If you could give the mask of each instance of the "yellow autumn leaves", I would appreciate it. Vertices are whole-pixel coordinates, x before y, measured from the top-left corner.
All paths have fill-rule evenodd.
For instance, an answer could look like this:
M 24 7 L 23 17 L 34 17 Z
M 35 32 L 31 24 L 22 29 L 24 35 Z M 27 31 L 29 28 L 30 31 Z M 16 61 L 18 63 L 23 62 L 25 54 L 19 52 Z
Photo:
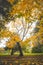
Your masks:
M 1 32 L 1 38 L 8 38 L 6 37 L 10 38 L 6 44 L 8 46 L 6 47 L 13 48 L 16 43 L 16 42 L 20 42 L 21 41 L 20 37 L 16 34 L 14 32 L 14 34 L 8 31 L 9 30 L 5 30 Z
M 10 39 L 6 44 L 7 44 L 7 47 L 12 48 L 14 47 L 16 43 L 21 41 L 20 37 L 16 34 L 14 35 L 12 35 Z
M 25 18 L 28 18 L 28 21 L 30 21 L 31 22 L 32 20 L 29 17 L 33 17 L 33 18 L 35 17 L 40 20 L 41 15 L 43 15 L 43 12 L 42 12 L 42 6 L 41 5 L 37 4 L 37 2 L 35 0 L 24 0 L 19 3 L 19 2 L 18 3 L 12 6 L 12 8 L 11 11 L 9 12 L 10 16 L 12 16 L 13 17 L 14 14 L 19 14 L 19 13 L 22 13 Z M 0 32 L 0 36 L 4 38 L 4 37 L 10 37 L 10 40 L 6 44 L 10 48 L 12 48 L 15 45 L 15 43 L 21 41 L 20 37 L 17 34 L 9 32 L 8 30 L 4 30 Z M 25 41 L 25 42 L 21 42 L 21 44 L 23 47 L 24 45 L 28 45 L 28 44 L 25 44 L 29 42 L 29 40 L 35 41 L 34 40 L 37 41 L 37 37 L 39 36 L 41 40 L 40 41 L 43 39 L 41 36 L 41 34 L 43 33 L 43 30 L 42 29 L 43 29 L 43 26 L 41 26 L 42 25 L 42 23 L 40 23 L 40 26 L 36 26 L 39 27 L 40 29 L 38 33 L 36 33 L 36 35 L 33 36 Z M 6 0 L 12 4 L 13 4 L 15 0 Z M 43 22 L 43 19 L 40 22 L 42 21 Z M 33 42 L 33 44 L 36 42 Z M 18 22 L 17 24 L 19 24 Z M 39 1 L 39 0 L 38 1 Z M 41 0 L 40 1 L 41 1 Z
M 14 0 L 6 0 L 11 4 L 13 4 Z

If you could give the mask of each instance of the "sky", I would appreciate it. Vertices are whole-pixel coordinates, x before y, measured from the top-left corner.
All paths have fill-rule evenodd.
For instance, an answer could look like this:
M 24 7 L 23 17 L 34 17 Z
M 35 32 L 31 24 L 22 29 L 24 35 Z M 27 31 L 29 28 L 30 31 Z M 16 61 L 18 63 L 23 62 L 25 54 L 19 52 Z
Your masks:
M 0 48 L 2 48 L 6 47 L 6 42 L 10 39 L 8 38 L 2 38 L 4 39 L 0 39 Z

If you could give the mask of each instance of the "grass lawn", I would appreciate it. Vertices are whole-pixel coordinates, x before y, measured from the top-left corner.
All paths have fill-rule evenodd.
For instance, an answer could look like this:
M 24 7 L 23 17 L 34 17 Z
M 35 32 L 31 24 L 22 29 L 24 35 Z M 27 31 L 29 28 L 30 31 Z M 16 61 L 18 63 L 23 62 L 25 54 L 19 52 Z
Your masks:
M 33 55 L 43 55 L 43 53 L 24 53 L 23 51 L 24 56 Z M 2 55 L 10 55 L 9 51 L 8 51 L 4 53 L 0 53 L 0 57 Z M 20 53 L 18 52 L 16 52 L 13 54 L 18 56 Z

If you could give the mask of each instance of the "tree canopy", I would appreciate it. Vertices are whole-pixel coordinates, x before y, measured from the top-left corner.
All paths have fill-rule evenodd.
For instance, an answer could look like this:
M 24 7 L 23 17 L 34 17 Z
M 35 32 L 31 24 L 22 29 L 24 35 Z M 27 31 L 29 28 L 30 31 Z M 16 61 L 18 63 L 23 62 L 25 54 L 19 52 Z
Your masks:
M 31 47 L 33 47 L 39 44 L 43 44 L 43 0 L 0 0 L 0 38 L 4 39 L 2 38 L 6 37 L 10 37 L 10 41 L 9 39 L 7 43 L 6 41 L 6 45 L 11 48 L 13 47 L 16 42 L 20 42 L 22 47 L 23 46 L 25 45 L 27 49 L 27 46 L 29 46 L 29 44 L 33 46 Z M 34 24 L 35 22 L 35 26 Z

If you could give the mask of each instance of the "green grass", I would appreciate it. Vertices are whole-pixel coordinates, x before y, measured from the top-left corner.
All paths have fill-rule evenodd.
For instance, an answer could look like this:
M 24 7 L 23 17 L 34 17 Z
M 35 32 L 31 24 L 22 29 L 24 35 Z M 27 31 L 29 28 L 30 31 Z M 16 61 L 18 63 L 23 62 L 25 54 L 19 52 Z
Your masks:
M 24 56 L 33 55 L 43 55 L 43 53 L 24 53 L 23 51 Z M 16 51 L 15 55 L 19 55 L 18 51 L 17 53 Z
M 24 56 L 33 55 L 43 55 L 43 53 L 24 53 L 23 51 Z M 0 53 L 0 57 L 2 55 L 10 55 L 9 50 L 8 52 L 2 53 Z M 18 56 L 20 53 L 18 52 L 16 52 L 13 54 Z

